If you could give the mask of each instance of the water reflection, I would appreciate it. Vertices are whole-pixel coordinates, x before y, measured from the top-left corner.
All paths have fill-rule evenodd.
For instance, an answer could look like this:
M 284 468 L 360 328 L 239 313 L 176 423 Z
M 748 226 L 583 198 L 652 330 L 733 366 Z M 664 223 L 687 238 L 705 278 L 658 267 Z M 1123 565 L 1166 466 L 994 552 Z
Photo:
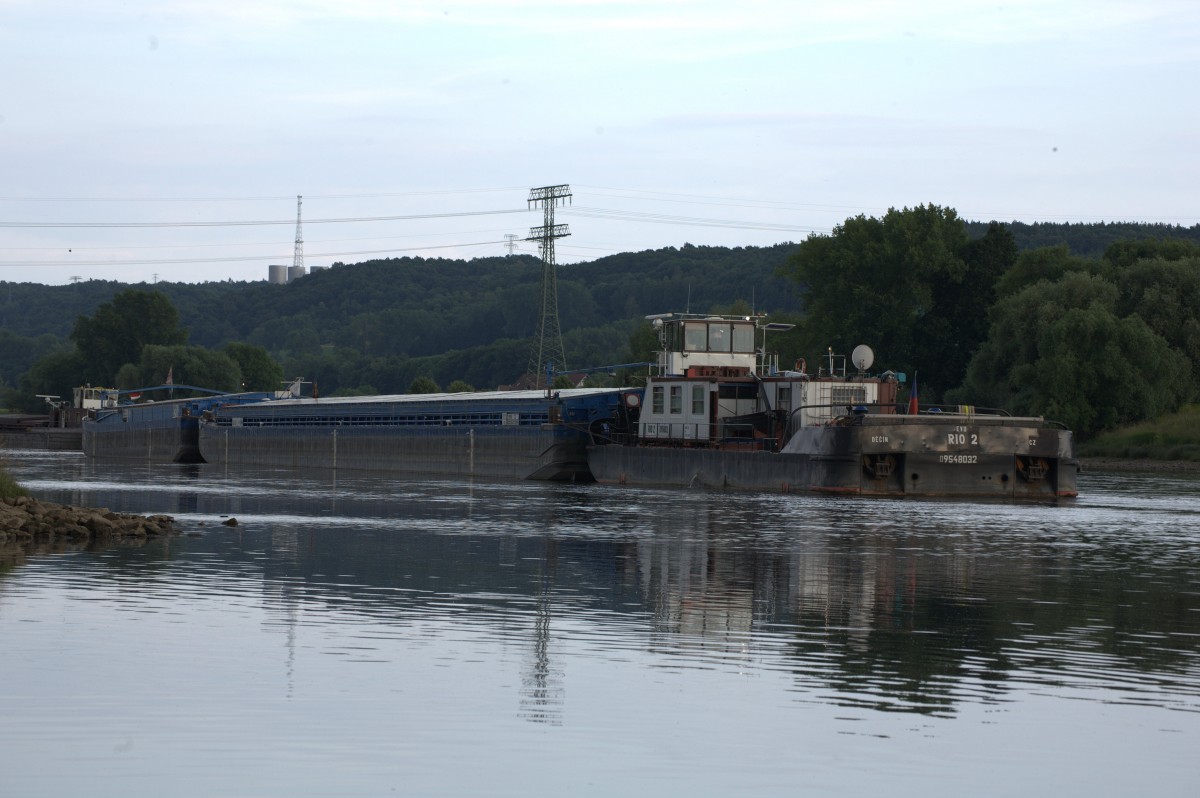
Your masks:
M 885 718 L 899 714 L 935 722 L 976 716 L 974 708 L 1030 707 L 1041 697 L 1196 716 L 1200 709 L 1200 501 L 1194 479 L 1088 476 L 1082 499 L 1066 506 L 989 505 L 616 489 L 600 486 L 393 481 L 370 476 L 277 471 L 266 473 L 105 466 L 59 455 L 22 457 L 9 467 L 41 497 L 139 512 L 172 512 L 191 537 L 58 557 L 13 554 L 0 569 L 0 633 L 23 632 L 13 620 L 39 601 L 87 602 L 90 612 L 139 613 L 156 635 L 182 616 L 189 623 L 236 630 L 253 623 L 259 637 L 209 638 L 216 658 L 276 641 L 257 661 L 282 701 L 310 700 L 315 691 L 359 690 L 364 666 L 381 665 L 405 679 L 372 684 L 372 698 L 435 729 L 466 715 L 501 739 L 514 732 L 500 718 L 561 730 L 651 710 L 697 725 L 679 732 L 700 745 L 702 708 L 680 704 L 679 685 L 715 678 L 726 692 L 704 693 L 703 712 L 774 719 L 788 727 L 783 711 L 828 710 L 830 723 L 865 722 L 855 733 L 887 739 L 898 732 Z M 772 687 L 756 698 L 746 697 L 746 678 Z M 106 656 L 123 656 L 88 638 Z M 34 648 L 27 661 L 52 655 Z M 420 683 L 417 699 L 402 690 Z
M 174 578 L 171 548 L 218 554 L 223 578 L 234 573 L 262 584 L 265 609 L 292 644 L 300 603 L 313 603 L 375 618 L 469 618 L 499 625 L 492 633 L 526 639 L 519 714 L 530 720 L 560 723 L 565 686 L 555 653 L 560 620 L 599 627 L 587 642 L 607 655 L 629 647 L 653 653 L 655 666 L 787 670 L 799 700 L 834 702 L 877 710 L 948 714 L 962 701 L 997 702 L 1032 684 L 1074 688 L 1107 700 L 1141 700 L 1165 678 L 1181 691 L 1171 707 L 1196 710 L 1200 604 L 1195 567 L 1198 544 L 1189 522 L 1199 509 L 1195 498 L 1156 479 L 1129 495 L 1095 491 L 1096 499 L 1065 507 L 886 502 L 680 492 L 620 491 L 598 487 L 407 482 L 284 471 L 262 474 L 207 473 L 204 466 L 186 466 L 152 480 L 136 468 L 118 478 L 86 461 L 57 462 L 53 470 L 35 461 L 21 466 L 31 486 L 60 500 L 118 505 L 117 510 L 173 511 L 189 529 L 213 529 L 223 517 L 237 516 L 241 526 L 194 543 L 170 542 L 161 552 L 108 557 L 104 579 Z M 1130 681 L 1129 674 L 1158 675 L 1144 684 Z

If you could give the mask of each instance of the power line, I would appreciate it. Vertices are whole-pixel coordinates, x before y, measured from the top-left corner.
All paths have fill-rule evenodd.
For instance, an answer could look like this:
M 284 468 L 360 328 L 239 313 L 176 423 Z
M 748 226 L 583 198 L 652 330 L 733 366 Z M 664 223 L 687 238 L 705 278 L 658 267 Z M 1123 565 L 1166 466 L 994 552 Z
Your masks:
M 229 256 L 194 258 L 110 260 L 99 260 L 85 261 L 77 260 L 55 261 L 0 261 L 0 268 L 23 268 L 45 266 L 49 267 L 72 266 L 129 266 L 152 265 L 177 265 L 228 262 L 257 262 L 286 259 L 284 255 L 255 255 L 253 256 Z M 309 257 L 326 258 L 335 258 L 353 255 L 367 255 L 487 246 L 506 243 L 498 240 L 460 243 L 402 248 L 319 253 L 310 253 Z
M 827 211 L 881 211 L 880 207 L 848 206 L 769 200 L 723 197 L 673 192 L 660 192 L 648 190 L 616 188 L 593 186 L 592 190 L 622 192 L 621 194 L 599 194 L 607 198 L 645 200 L 663 202 L 763 209 L 770 208 L 782 210 Z M 639 194 L 652 196 L 637 196 Z
M 278 245 L 278 240 L 268 241 L 234 242 L 190 244 L 168 244 L 89 247 L 72 246 L 73 251 L 118 251 L 142 249 L 195 249 L 264 246 L 273 247 Z M 472 235 L 502 232 L 511 228 L 491 228 L 443 232 L 426 232 L 401 235 L 324 239 L 308 239 L 309 244 L 337 243 L 359 241 L 381 241 L 453 235 Z M 0 247 L 0 252 L 9 251 L 46 251 L 57 252 L 62 250 L 62 245 L 51 247 Z
M 176 228 L 203 227 L 231 227 L 288 225 L 292 224 L 292 220 L 235 220 L 231 221 L 153 222 L 20 222 L 0 221 L 0 228 L 17 228 L 32 229 L 55 228 Z M 526 213 L 528 209 L 503 209 L 496 210 L 386 216 L 310 219 L 308 224 L 332 224 L 369 222 L 423 220 L 442 218 L 456 218 L 503 214 Z
M 617 221 L 632 221 L 689 226 L 699 226 L 754 230 L 770 230 L 786 232 L 814 232 L 815 228 L 808 226 L 802 226 L 695 217 L 601 208 L 575 206 L 566 213 L 592 218 L 607 219 Z
M 61 202 L 84 203 L 91 202 L 106 203 L 219 202 L 267 201 L 290 200 L 292 195 L 279 196 L 263 195 L 265 196 L 221 197 L 36 197 L 0 196 L 0 201 L 31 202 Z M 335 194 L 310 194 L 310 199 L 348 199 L 427 196 L 507 192 L 523 189 L 522 185 L 510 187 L 402 192 L 390 192 Z

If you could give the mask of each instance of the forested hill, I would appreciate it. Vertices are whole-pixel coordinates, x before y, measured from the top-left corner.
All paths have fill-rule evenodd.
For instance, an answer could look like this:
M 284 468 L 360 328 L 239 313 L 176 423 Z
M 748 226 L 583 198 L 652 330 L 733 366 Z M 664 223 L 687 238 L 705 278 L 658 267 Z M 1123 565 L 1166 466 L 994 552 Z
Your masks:
M 1046 247 L 1067 246 L 1071 254 L 1079 257 L 1100 258 L 1110 245 L 1119 241 L 1133 241 L 1150 239 L 1161 240 L 1171 239 L 1200 244 L 1200 225 L 1185 227 L 1177 225 L 1123 222 L 1099 223 L 1052 223 L 1042 222 L 1030 223 L 1012 221 L 1003 223 L 1012 234 L 1018 250 L 1024 251 Z M 968 234 L 973 239 L 981 238 L 987 232 L 988 222 L 965 222 Z
M 164 294 L 175 309 L 192 345 L 217 350 L 234 341 L 263 348 L 290 375 L 318 380 L 324 391 L 403 392 L 417 376 L 429 376 L 442 385 L 460 379 L 485 388 L 512 381 L 525 371 L 540 312 L 542 265 L 534 256 L 511 256 L 469 260 L 402 258 L 337 265 L 282 286 L 265 282 L 163 283 L 134 286 Z M 801 282 L 779 274 L 801 245 L 736 248 L 692 246 L 620 254 L 558 268 L 559 315 L 570 368 L 601 366 L 645 358 L 631 346 L 631 334 L 644 327 L 644 315 L 672 311 L 715 312 L 736 308 L 802 317 Z M 53 353 L 75 348 L 68 338 L 76 323 L 130 288 L 118 282 L 92 280 L 64 286 L 0 282 L 0 388 L 22 386 L 22 394 L 67 392 L 79 381 L 65 368 L 21 382 L 22 376 Z M 1178 248 L 1200 240 L 1200 228 L 1143 224 L 1012 224 L 1006 226 L 1017 251 L 1066 244 L 1051 257 L 1054 275 L 1077 266 L 1071 258 L 1095 259 L 1115 241 L 1172 240 Z M 853 345 L 864 335 L 881 348 L 895 336 L 873 329 L 871 316 L 841 337 L 809 324 L 809 340 L 796 340 L 794 357 L 843 338 Z M 988 319 L 986 302 L 973 317 L 978 335 L 954 338 L 959 360 L 967 360 Z M 1035 257 L 1006 276 L 999 287 L 1051 268 Z M 986 226 L 969 222 L 959 231 L 986 245 Z M 961 367 L 938 383 L 929 364 L 922 370 L 931 385 L 952 387 Z M 847 260 L 824 282 L 846 282 Z M 885 264 L 866 283 L 895 273 L 895 267 Z M 916 209 L 888 214 L 901 219 L 930 212 Z M 960 331 L 968 323 L 960 319 L 947 321 Z M 820 238 L 810 241 L 814 251 L 824 246 Z M 843 304 L 837 315 L 850 319 Z M 862 219 L 845 223 L 857 229 Z
M 529 337 L 535 331 L 542 273 L 541 262 L 530 255 L 469 260 L 403 258 L 334 265 L 284 286 L 264 282 L 158 283 L 151 287 L 169 297 L 191 335 L 189 343 L 214 347 L 231 340 L 252 341 L 273 350 L 290 348 L 289 343 L 311 339 L 368 350 L 428 354 L 455 345 L 487 342 L 497 337 Z M 606 256 L 591 262 L 558 266 L 559 313 L 564 331 L 669 311 L 705 311 L 742 300 L 766 311 L 797 310 L 799 301 L 795 285 L 775 273 L 796 247 L 792 243 L 773 246 L 736 248 L 688 246 Z M 93 280 L 65 286 L 48 286 L 30 283 L 0 283 L 0 328 L 28 338 L 48 333 L 65 339 L 79 315 L 87 315 L 129 285 Z
M 540 313 L 542 264 L 530 255 L 469 260 L 404 258 L 335 265 L 282 286 L 264 282 L 158 283 L 151 287 L 169 298 L 190 334 L 188 343 L 216 349 L 234 340 L 262 346 L 291 371 L 310 377 L 321 373 L 326 389 L 371 387 L 385 391 L 405 389 L 413 373 L 425 372 L 442 382 L 461 377 L 486 387 L 516 379 L 522 373 Z M 690 310 L 704 313 L 740 302 L 765 312 L 793 312 L 799 309 L 798 286 L 777 274 L 797 245 L 737 248 L 690 246 L 620 254 L 557 268 L 559 315 L 571 367 L 605 365 L 626 355 L 630 333 L 646 314 Z M 90 281 L 64 286 L 0 283 L 0 379 L 8 384 L 69 335 L 78 317 L 88 315 L 128 286 L 114 282 Z M 451 351 L 469 352 L 454 362 L 423 360 Z

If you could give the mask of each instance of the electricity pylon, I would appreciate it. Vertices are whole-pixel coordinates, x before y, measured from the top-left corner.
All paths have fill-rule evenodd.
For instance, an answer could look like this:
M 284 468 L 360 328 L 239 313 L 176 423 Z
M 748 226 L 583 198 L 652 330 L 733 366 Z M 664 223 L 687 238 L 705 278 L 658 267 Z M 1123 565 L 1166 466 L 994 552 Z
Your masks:
M 569 184 L 532 188 L 527 201 L 532 208 L 540 204 L 544 210 L 544 224 L 530 229 L 529 235 L 525 240 L 538 242 L 543 265 L 541 312 L 529 363 L 529 370 L 535 381 L 535 387 L 551 387 L 547 378 L 550 371 L 559 372 L 566 370 L 566 360 L 559 319 L 555 261 L 555 239 L 571 235 L 566 224 L 556 225 L 554 221 L 554 211 L 557 205 L 566 203 L 572 197 Z

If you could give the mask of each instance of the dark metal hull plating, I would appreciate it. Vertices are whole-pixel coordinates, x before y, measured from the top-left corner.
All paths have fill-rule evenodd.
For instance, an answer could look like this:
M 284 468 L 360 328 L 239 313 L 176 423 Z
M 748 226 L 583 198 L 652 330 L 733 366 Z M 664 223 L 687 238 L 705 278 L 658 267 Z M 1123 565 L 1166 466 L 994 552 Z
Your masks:
M 102 459 L 137 460 L 157 462 L 197 463 L 202 461 L 198 444 L 198 428 L 197 419 L 165 419 L 159 424 L 111 423 L 84 422 L 82 433 L 82 447 L 86 456 Z
M 199 443 L 205 462 L 217 464 L 333 468 L 440 476 L 573 481 L 591 481 L 586 454 L 586 437 L 581 431 L 550 423 L 537 428 L 522 427 L 444 428 L 323 427 L 315 429 L 224 426 L 205 422 L 200 427 Z
M 1077 496 L 1077 464 L 1071 432 L 1017 419 L 994 420 L 970 418 L 945 422 L 905 416 L 874 416 L 845 425 L 801 429 L 782 452 L 726 448 L 613 445 L 593 446 L 589 451 L 589 465 L 596 480 L 603 483 L 654 486 L 690 486 L 783 492 L 810 491 L 848 495 L 1028 499 L 1053 499 Z

